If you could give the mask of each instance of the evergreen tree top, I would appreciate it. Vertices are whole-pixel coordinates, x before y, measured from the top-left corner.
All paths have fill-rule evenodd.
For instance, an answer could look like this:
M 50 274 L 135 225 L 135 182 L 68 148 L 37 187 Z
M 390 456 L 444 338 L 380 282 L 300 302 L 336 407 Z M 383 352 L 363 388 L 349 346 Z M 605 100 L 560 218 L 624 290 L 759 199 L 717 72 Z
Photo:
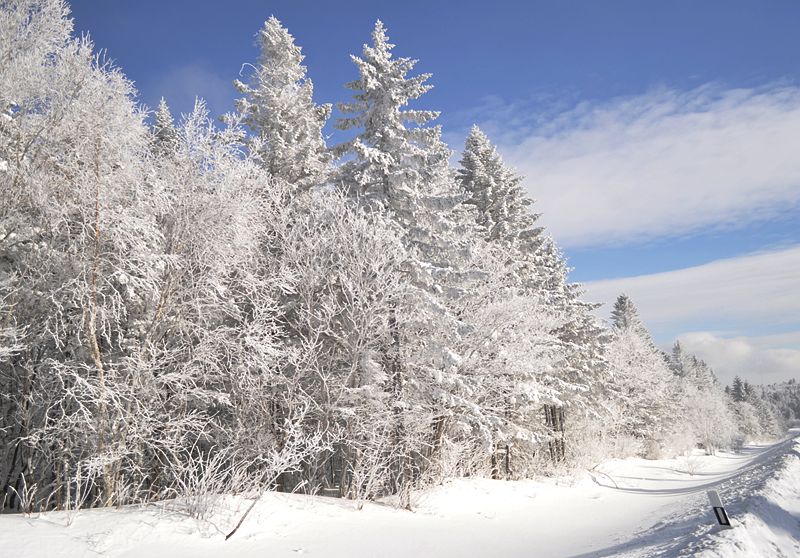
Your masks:
M 154 122 L 152 131 L 156 149 L 166 153 L 175 151 L 178 143 L 178 132 L 176 127 L 170 110 L 165 99 L 161 97 L 159 104 L 154 116 Z
M 262 165 L 273 176 L 294 185 L 298 191 L 306 191 L 325 182 L 329 172 L 330 156 L 322 134 L 322 129 L 330 115 L 330 105 L 316 105 L 313 100 L 313 83 L 306 75 L 301 48 L 295 44 L 294 38 L 278 19 L 272 16 L 264 24 L 256 39 L 261 53 L 247 84 L 237 80 L 234 85 L 244 96 L 235 103 L 243 122 L 256 134 L 247 145 L 258 157 Z
M 275 16 L 271 15 L 257 35 L 257 42 L 260 49 L 259 64 L 259 71 L 261 79 L 268 79 L 274 81 L 273 85 L 289 85 L 297 82 L 306 79 L 306 67 L 301 64 L 304 59 L 300 47 L 295 44 L 294 38 Z
M 364 45 L 362 57 L 352 56 L 361 77 L 347 85 L 356 91 L 353 103 L 340 104 L 340 108 L 347 116 L 338 120 L 337 127 L 341 129 L 360 129 L 357 137 L 335 149 L 339 154 L 350 153 L 355 157 L 341 167 L 340 182 L 366 205 L 380 205 L 393 212 L 396 220 L 419 240 L 430 235 L 419 229 L 435 228 L 450 218 L 451 211 L 462 201 L 449 161 L 451 151 L 442 140 L 440 126 L 425 126 L 439 114 L 433 111 L 407 110 L 403 107 L 429 90 L 431 86 L 425 84 L 429 74 L 406 77 L 417 61 L 406 58 L 393 58 L 385 28 L 379 20 L 372 33 L 373 45 Z
M 638 311 L 632 301 L 627 295 L 623 293 L 616 299 L 611 316 L 613 325 L 616 329 L 621 330 L 632 329 L 640 331 L 646 331 L 646 330 L 639 316 Z
M 372 33 L 373 45 L 363 44 L 362 58 L 352 54 L 351 58 L 358 68 L 361 78 L 345 85 L 356 92 L 353 103 L 339 103 L 339 108 L 344 114 L 353 115 L 339 119 L 336 127 L 343 130 L 363 127 L 362 140 L 375 144 L 390 140 L 396 135 L 407 136 L 406 123 L 423 125 L 438 117 L 438 111 L 410 110 L 401 110 L 411 101 L 418 98 L 431 89 L 432 85 L 425 83 L 432 75 L 426 73 L 411 77 L 406 77 L 418 61 L 407 57 L 393 58 L 392 51 L 395 45 L 390 43 L 385 27 L 379 19 Z M 421 140 L 430 140 L 424 132 L 417 132 Z
M 531 213 L 529 207 L 534 202 L 525 194 L 522 184 L 522 178 L 506 165 L 495 147 L 486 135 L 478 126 L 474 125 L 467 137 L 458 175 L 458 180 L 468 197 L 465 203 L 472 205 L 477 212 L 477 222 L 486 232 L 488 239 L 493 240 L 503 239 L 514 244 L 523 243 L 522 249 L 532 253 L 538 247 L 541 228 L 535 226 L 538 215 Z

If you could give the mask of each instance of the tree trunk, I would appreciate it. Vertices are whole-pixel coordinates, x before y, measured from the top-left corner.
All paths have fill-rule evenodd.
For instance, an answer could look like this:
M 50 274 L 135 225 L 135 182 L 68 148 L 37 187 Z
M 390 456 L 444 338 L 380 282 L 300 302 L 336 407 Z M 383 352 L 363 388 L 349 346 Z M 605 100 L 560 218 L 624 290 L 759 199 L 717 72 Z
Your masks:
M 549 404 L 544 406 L 545 418 L 545 423 L 552 433 L 548 446 L 552 462 L 556 464 L 564 461 L 565 457 L 564 422 L 564 408 Z

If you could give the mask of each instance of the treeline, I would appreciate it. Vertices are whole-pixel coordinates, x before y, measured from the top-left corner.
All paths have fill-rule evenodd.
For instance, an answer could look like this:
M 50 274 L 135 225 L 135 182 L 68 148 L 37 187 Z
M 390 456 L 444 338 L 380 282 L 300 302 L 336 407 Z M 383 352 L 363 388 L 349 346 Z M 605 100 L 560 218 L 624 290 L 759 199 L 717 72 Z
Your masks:
M 800 386 L 794 378 L 784 382 L 761 386 L 753 385 L 737 376 L 730 386 L 725 387 L 727 392 L 742 410 L 738 413 L 743 416 L 756 416 L 756 420 L 763 424 L 766 421 L 774 421 L 779 424 L 797 428 L 800 427 Z M 746 434 L 750 434 L 754 428 L 743 426 L 742 431 Z M 753 420 L 741 420 L 741 424 L 752 424 Z
M 125 75 L 96 55 L 89 40 L 74 38 L 66 4 L 59 0 L 12 0 L 0 3 L 0 479 L 4 510 L 73 509 L 183 497 L 202 515 L 207 494 L 268 489 L 337 495 L 362 501 L 393 493 L 407 507 L 413 489 L 450 477 L 471 475 L 514 479 L 594 462 L 605 457 L 730 446 L 743 431 L 734 404 L 706 365 L 677 349 L 669 358 L 656 348 L 627 296 L 618 299 L 609 328 L 597 321 L 579 286 L 568 282 L 564 257 L 538 223 L 520 181 L 477 126 L 470 132 L 457 169 L 432 112 L 408 107 L 429 90 L 428 75 L 411 75 L 415 61 L 396 56 L 380 21 L 356 64 L 352 101 L 340 104 L 336 126 L 353 134 L 350 142 L 328 147 L 322 131 L 332 114 L 331 105 L 316 105 L 299 46 L 275 18 L 268 19 L 258 36 L 261 55 L 248 79 L 234 84 L 243 97 L 218 126 L 200 101 L 177 125 L 163 100 L 150 126 Z M 746 432 L 755 436 L 780 432 L 778 419 Z

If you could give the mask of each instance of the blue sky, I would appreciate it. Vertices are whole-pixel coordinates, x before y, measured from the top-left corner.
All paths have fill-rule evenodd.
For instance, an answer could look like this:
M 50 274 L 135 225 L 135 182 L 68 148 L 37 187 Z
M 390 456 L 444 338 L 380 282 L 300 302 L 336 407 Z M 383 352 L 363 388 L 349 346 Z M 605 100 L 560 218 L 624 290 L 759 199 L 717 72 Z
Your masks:
M 800 3 L 795 1 L 607 2 L 340 1 L 155 1 L 119 2 L 76 0 L 71 2 L 77 32 L 88 32 L 137 85 L 143 103 L 153 106 L 163 94 L 176 113 L 189 111 L 196 94 L 205 98 L 216 115 L 231 109 L 236 93 L 230 84 L 245 63 L 256 60 L 255 34 L 266 18 L 273 14 L 287 26 L 303 48 L 318 103 L 349 100 L 343 84 L 357 76 L 348 54 L 358 54 L 378 17 L 387 25 L 398 55 L 419 58 L 418 71 L 432 73 L 435 88 L 420 101 L 422 107 L 441 110 L 445 136 L 456 150 L 472 122 L 480 123 L 498 145 L 504 156 L 528 177 L 526 183 L 545 224 L 567 254 L 575 279 L 586 283 L 589 297 L 609 303 L 620 290 L 629 291 L 658 342 L 665 345 L 678 338 L 712 364 L 724 381 L 737 372 L 762 382 L 800 376 L 800 293 L 800 184 Z

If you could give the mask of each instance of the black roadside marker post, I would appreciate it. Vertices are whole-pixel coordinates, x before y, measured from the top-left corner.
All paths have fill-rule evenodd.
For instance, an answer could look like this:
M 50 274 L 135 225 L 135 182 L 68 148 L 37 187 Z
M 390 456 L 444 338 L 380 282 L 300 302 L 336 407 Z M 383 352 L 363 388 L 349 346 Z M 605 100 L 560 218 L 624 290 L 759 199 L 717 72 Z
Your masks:
M 718 493 L 714 490 L 710 490 L 707 494 L 720 528 L 725 529 L 731 529 L 732 527 L 730 520 L 723 506 Z

